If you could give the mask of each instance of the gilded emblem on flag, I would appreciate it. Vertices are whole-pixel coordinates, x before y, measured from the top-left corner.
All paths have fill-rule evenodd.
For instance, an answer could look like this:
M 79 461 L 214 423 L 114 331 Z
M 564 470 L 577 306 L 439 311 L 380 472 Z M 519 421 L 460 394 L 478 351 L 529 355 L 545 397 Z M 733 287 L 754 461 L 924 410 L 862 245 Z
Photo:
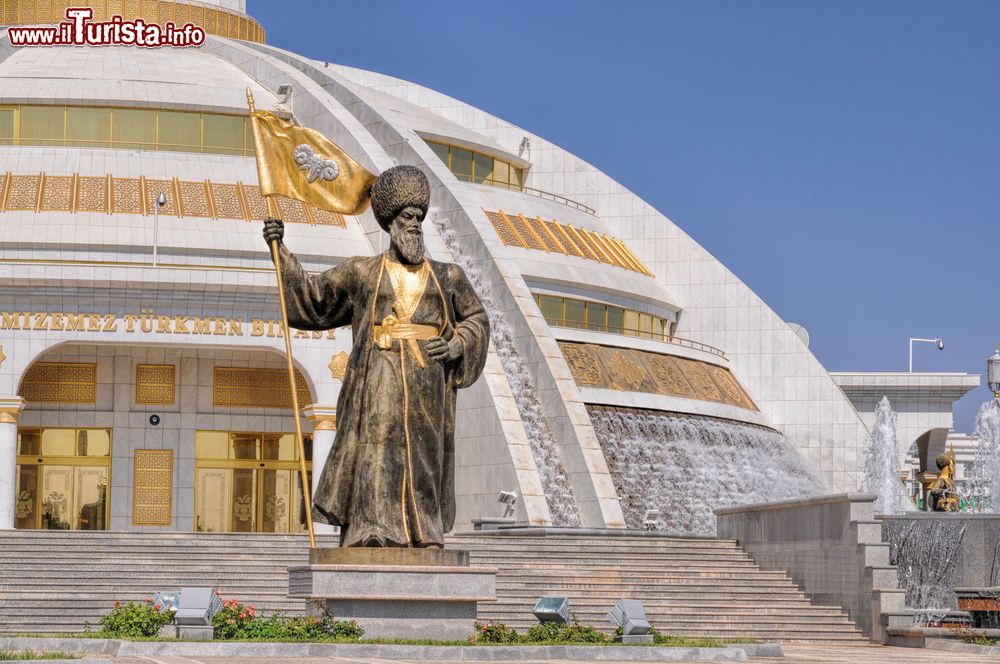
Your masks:
M 315 153 L 308 145 L 302 144 L 297 147 L 294 154 L 295 160 L 301 170 L 307 171 L 307 182 L 311 184 L 321 177 L 323 180 L 330 181 L 336 179 L 339 174 L 339 165 L 334 161 L 324 159 Z

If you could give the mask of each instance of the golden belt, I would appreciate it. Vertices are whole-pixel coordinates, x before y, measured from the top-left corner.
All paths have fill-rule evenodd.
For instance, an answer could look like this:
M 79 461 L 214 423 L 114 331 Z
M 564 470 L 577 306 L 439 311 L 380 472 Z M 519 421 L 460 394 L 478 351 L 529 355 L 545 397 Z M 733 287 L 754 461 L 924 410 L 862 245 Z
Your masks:
M 391 315 L 384 318 L 382 324 L 374 326 L 374 339 L 379 348 L 385 350 L 390 349 L 394 340 L 407 341 L 415 359 L 421 367 L 425 366 L 422 353 L 416 340 L 427 340 L 439 336 L 439 329 L 434 326 L 411 323 L 408 319 L 399 319 Z

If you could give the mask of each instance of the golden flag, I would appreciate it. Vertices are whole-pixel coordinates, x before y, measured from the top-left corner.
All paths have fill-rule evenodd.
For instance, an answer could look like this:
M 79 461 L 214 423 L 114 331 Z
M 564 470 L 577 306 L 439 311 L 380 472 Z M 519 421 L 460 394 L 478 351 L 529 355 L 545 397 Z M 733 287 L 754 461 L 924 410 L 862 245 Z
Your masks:
M 265 196 L 278 195 L 299 200 L 328 211 L 355 216 L 364 211 L 370 202 L 370 189 L 376 176 L 349 157 L 346 153 L 315 130 L 291 125 L 272 113 L 255 110 L 251 91 L 247 88 L 247 95 L 254 141 L 261 194 Z

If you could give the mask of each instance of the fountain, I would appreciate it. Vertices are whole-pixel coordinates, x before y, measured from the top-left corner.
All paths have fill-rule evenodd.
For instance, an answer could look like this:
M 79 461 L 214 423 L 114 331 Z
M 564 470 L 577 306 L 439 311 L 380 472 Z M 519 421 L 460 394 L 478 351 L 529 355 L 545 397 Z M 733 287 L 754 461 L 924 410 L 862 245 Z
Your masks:
M 660 510 L 656 529 L 675 534 L 713 535 L 716 525 L 712 509 L 743 503 L 765 502 L 813 495 L 824 490 L 825 481 L 804 463 L 783 435 L 767 428 L 721 419 L 634 409 L 591 406 L 589 412 L 621 502 L 627 527 L 642 529 L 646 510 Z
M 557 526 L 577 527 L 581 525 L 579 513 L 565 467 L 536 393 L 534 382 L 515 345 L 513 331 L 501 313 L 489 285 L 482 276 L 480 266 L 464 253 L 447 219 L 442 217 L 438 209 L 432 207 L 428 215 L 455 261 L 465 272 L 485 308 L 490 321 L 492 341 L 508 379 L 519 413 L 524 425 L 548 504 L 553 524 Z
M 1000 607 L 1000 520 L 997 516 L 997 500 L 992 499 L 1000 494 L 1000 349 L 987 362 L 988 383 L 995 396 L 978 410 L 974 432 L 979 441 L 973 467 L 959 494 L 963 511 L 901 514 L 891 510 L 893 502 L 889 501 L 887 508 L 875 510 L 883 522 L 883 539 L 890 544 L 890 561 L 895 565 L 901 586 L 906 590 L 906 604 L 924 624 L 972 623 L 979 627 L 1000 625 L 996 613 Z
M 874 493 L 878 496 L 875 509 L 877 514 L 900 514 L 914 507 L 906 495 L 900 477 L 901 464 L 899 458 L 896 431 L 896 416 L 887 397 L 883 396 L 875 410 L 873 427 L 868 437 L 868 446 L 861 484 L 861 491 Z
M 988 361 L 988 383 L 994 394 L 994 399 L 981 405 L 977 414 L 974 431 L 978 444 L 971 473 L 963 488 L 963 497 L 971 511 L 981 513 L 998 513 L 1000 509 L 1000 500 L 993 499 L 1000 496 L 1000 348 Z

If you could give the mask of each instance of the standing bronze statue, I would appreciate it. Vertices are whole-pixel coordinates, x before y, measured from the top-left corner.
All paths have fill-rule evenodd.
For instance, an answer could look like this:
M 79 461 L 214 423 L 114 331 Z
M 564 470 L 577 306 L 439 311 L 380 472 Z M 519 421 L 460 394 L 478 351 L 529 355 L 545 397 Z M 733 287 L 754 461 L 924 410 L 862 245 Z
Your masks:
M 929 495 L 930 510 L 938 512 L 957 512 L 959 506 L 954 481 L 955 477 L 954 454 L 953 449 L 951 455 L 944 453 L 938 455 L 935 461 L 940 474 L 931 485 Z
M 314 520 L 341 527 L 341 546 L 410 547 L 441 547 L 455 520 L 455 461 L 454 438 L 456 390 L 471 385 L 483 370 L 489 341 L 489 324 L 484 308 L 460 267 L 427 259 L 421 229 L 429 204 L 429 185 L 425 174 L 414 166 L 398 166 L 383 172 L 371 186 L 371 206 L 376 219 L 390 237 L 389 250 L 375 257 L 353 257 L 319 275 L 309 275 L 282 243 L 278 251 L 290 326 L 304 330 L 323 330 L 352 325 L 353 344 L 337 406 L 338 425 L 334 446 L 321 474 L 313 502 Z M 282 240 L 285 228 L 279 219 L 267 219 L 263 234 L 268 243 Z

